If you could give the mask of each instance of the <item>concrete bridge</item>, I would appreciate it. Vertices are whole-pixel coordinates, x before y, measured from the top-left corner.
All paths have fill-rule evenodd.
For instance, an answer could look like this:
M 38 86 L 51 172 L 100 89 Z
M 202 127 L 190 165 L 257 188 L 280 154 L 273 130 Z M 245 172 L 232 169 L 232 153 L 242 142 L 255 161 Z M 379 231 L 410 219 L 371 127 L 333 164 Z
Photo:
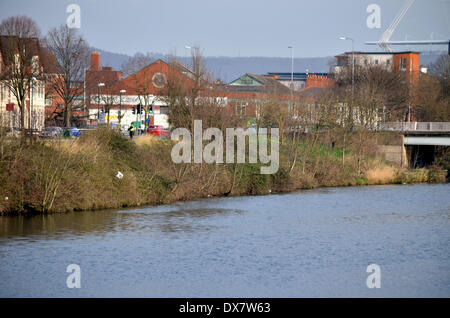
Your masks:
M 402 136 L 401 146 L 381 146 L 382 150 L 385 154 L 386 160 L 396 162 L 403 166 L 418 167 L 423 167 L 432 164 L 435 158 L 437 147 L 450 146 L 450 122 L 393 122 L 389 123 L 383 123 L 379 125 L 378 130 L 383 131 L 399 132 Z

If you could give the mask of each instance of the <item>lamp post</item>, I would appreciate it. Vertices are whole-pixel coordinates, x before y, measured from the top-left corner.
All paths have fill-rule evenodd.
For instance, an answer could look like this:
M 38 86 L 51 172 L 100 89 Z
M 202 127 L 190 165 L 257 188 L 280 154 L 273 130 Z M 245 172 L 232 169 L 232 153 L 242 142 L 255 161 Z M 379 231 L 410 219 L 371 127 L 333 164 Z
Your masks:
M 189 50 L 190 55 L 191 53 L 192 47 L 188 45 L 185 45 L 185 49 Z M 189 56 L 187 56 L 186 59 L 186 68 L 189 69 L 188 65 L 189 61 Z
M 122 105 L 122 94 L 126 93 L 126 90 L 122 89 L 121 91 L 120 89 L 120 101 L 119 116 L 118 115 L 119 119 L 119 130 L 121 130 L 121 121 Z
M 354 54 L 354 39 L 349 37 L 341 37 L 338 39 L 343 40 L 351 40 L 352 42 L 352 95 L 354 91 L 354 69 L 355 63 Z
M 288 46 L 289 49 L 291 49 L 291 80 L 290 100 L 288 112 L 290 113 L 291 111 L 292 106 L 293 92 L 293 77 L 294 59 L 294 47 L 292 46 Z
M 193 66 L 192 72 L 194 72 L 194 74 L 197 70 L 193 68 L 196 68 L 195 62 L 195 58 L 199 55 L 199 47 L 193 46 L 185 45 L 185 49 L 190 50 L 190 51 L 192 57 L 192 50 L 194 50 L 194 56 L 193 63 L 192 68 Z M 186 67 L 188 70 L 189 72 L 189 68 L 187 64 Z M 188 62 L 185 63 L 188 64 Z
M 97 111 L 98 109 L 97 116 L 97 127 L 99 122 L 100 108 L 100 87 L 104 87 L 106 85 L 103 83 L 98 83 L 98 102 L 97 106 L 98 104 Z

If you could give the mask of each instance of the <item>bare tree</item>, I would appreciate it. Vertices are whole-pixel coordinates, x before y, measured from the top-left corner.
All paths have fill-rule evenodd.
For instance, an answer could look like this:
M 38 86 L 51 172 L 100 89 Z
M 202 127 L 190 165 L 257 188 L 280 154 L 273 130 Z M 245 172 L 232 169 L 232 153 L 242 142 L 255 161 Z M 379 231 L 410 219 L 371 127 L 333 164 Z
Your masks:
M 447 99 L 450 95 L 450 55 L 446 54 L 442 54 L 437 60 L 436 62 L 431 65 L 431 74 L 437 76 L 441 84 L 442 88 L 442 96 Z
M 110 111 L 112 107 L 119 104 L 120 100 L 119 101 L 119 96 L 116 95 L 114 90 L 110 88 L 105 88 L 102 93 L 101 97 L 101 101 L 103 105 L 103 112 L 108 115 L 107 116 L 107 125 L 109 128 L 110 124 L 110 117 L 111 119 Z M 121 118 L 122 117 L 124 115 L 120 114 Z M 115 85 L 111 85 L 112 88 Z
M 169 106 L 169 123 L 175 127 L 184 127 L 192 130 L 196 119 L 202 119 L 205 125 L 212 125 L 209 127 L 222 127 L 223 121 L 223 109 L 216 95 L 216 88 L 210 79 L 213 77 L 208 74 L 202 57 L 200 49 L 194 47 L 191 51 L 191 56 L 192 70 L 187 69 L 174 59 L 169 61 L 170 67 L 166 86 L 164 92 L 166 102 Z
M 89 49 L 88 45 L 81 35 L 78 34 L 76 29 L 70 28 L 65 24 L 50 30 L 45 40 L 45 44 L 50 52 L 55 58 L 54 62 L 57 75 L 53 76 L 49 79 L 52 89 L 64 102 L 64 107 L 63 114 L 65 127 L 71 127 L 72 113 L 75 107 L 79 107 L 79 105 L 74 103 L 74 99 L 82 94 L 83 88 L 84 72 L 88 65 L 88 55 Z
M 147 128 L 147 119 L 149 115 L 150 109 L 153 105 L 154 100 L 151 96 L 152 89 L 153 83 L 153 75 L 147 67 L 153 61 L 149 54 L 144 55 L 142 54 L 136 54 L 135 56 L 128 59 L 122 66 L 122 70 L 125 76 L 128 76 L 132 78 L 134 83 L 132 88 L 138 96 L 141 106 L 144 111 L 145 121 L 145 128 Z M 161 83 L 162 86 L 165 83 Z
M 376 105 L 384 108 L 384 119 L 391 120 L 404 119 L 404 115 L 409 107 L 412 103 L 411 86 L 406 73 L 401 71 L 393 70 L 384 67 L 380 65 L 371 65 L 367 66 L 356 66 L 354 80 L 354 89 L 352 89 L 352 73 L 350 67 L 344 67 L 337 76 L 338 95 L 348 98 L 352 97 L 356 99 L 369 95 Z
M 25 137 L 25 122 L 26 100 L 29 93 L 33 78 L 41 75 L 41 68 L 39 62 L 39 41 L 40 31 L 35 21 L 28 17 L 24 16 L 15 16 L 4 19 L 0 25 L 1 47 L 1 54 L 5 68 L 1 70 L 0 77 L 4 85 L 6 85 L 15 97 L 20 113 L 20 128 L 22 132 L 22 137 Z
M 440 121 L 445 122 L 450 120 L 450 59 L 449 55 L 445 54 L 440 56 L 436 62 L 430 66 L 430 74 L 421 74 L 417 95 L 417 99 L 416 103 L 417 113 L 416 113 L 418 120 L 427 121 Z

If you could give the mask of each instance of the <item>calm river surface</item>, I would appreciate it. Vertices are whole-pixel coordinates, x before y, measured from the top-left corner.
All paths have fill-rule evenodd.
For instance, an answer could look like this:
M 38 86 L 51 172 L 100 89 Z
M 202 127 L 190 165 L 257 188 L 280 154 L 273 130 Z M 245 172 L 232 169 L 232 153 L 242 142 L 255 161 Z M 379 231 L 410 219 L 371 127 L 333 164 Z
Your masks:
M 212 199 L 147 208 L 114 210 L 31 217 L 0 217 L 0 297 L 7 297 L 283 297 L 419 297 L 450 297 L 450 184 L 438 185 L 386 186 L 324 189 L 281 195 Z M 367 266 L 374 263 L 381 267 L 381 289 L 370 289 L 366 286 Z M 66 285 L 68 264 L 78 264 L 81 268 L 81 289 L 69 289 Z

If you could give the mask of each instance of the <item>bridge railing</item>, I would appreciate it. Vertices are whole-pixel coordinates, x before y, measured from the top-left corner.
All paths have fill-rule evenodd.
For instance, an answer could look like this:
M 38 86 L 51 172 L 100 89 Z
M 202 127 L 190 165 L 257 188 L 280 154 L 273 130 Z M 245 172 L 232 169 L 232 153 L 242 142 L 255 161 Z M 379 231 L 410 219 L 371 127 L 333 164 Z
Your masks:
M 450 132 L 450 122 L 389 122 L 387 123 L 380 123 L 378 127 L 379 130 L 392 131 L 406 131 L 429 132 Z

